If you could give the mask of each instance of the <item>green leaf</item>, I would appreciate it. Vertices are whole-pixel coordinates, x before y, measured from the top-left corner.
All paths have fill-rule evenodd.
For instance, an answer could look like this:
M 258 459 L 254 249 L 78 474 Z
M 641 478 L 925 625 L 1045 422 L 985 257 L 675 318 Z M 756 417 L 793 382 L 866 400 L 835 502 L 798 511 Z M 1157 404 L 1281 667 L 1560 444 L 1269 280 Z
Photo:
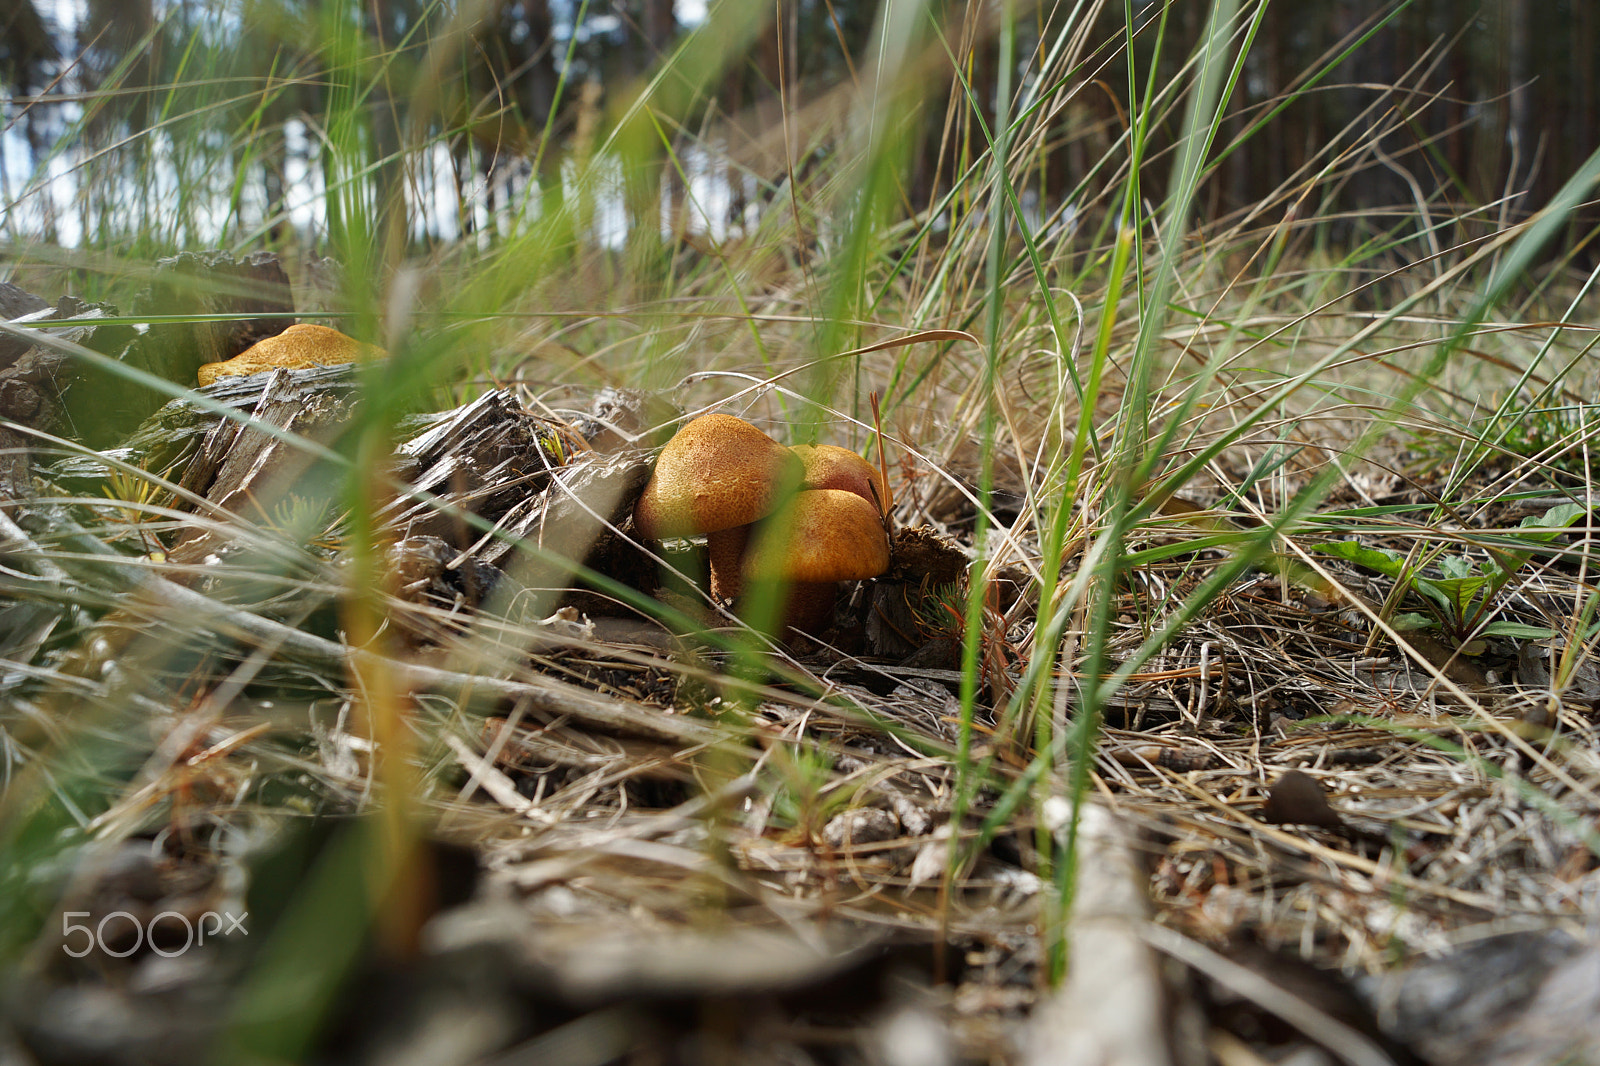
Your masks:
M 1530 529 L 1540 531 L 1532 535 L 1519 534 L 1520 539 L 1533 540 L 1544 543 L 1552 539 L 1556 534 L 1570 526 L 1579 518 L 1587 514 L 1587 509 L 1572 502 L 1553 506 L 1542 515 L 1525 517 L 1519 525 L 1519 529 Z
M 1397 553 L 1381 549 L 1370 548 L 1352 540 L 1328 542 L 1321 546 L 1320 550 L 1336 557 L 1341 558 L 1398 580 L 1407 577 L 1403 556 Z
M 1550 542 L 1575 521 L 1587 515 L 1587 510 L 1579 505 L 1568 503 L 1551 507 L 1543 515 L 1524 517 L 1513 539 L 1536 544 L 1545 544 Z M 1529 551 L 1513 551 L 1494 552 L 1501 585 L 1510 580 L 1512 572 L 1528 562 L 1533 553 Z
M 1449 577 L 1441 579 L 1417 578 L 1416 583 L 1420 590 L 1442 600 L 1442 604 L 1454 613 L 1458 618 L 1464 616 L 1476 596 L 1488 583 L 1488 579 L 1480 575 L 1465 577 Z
M 1480 631 L 1481 635 L 1529 640 L 1550 639 L 1557 634 L 1550 628 L 1503 620 L 1490 623 Z

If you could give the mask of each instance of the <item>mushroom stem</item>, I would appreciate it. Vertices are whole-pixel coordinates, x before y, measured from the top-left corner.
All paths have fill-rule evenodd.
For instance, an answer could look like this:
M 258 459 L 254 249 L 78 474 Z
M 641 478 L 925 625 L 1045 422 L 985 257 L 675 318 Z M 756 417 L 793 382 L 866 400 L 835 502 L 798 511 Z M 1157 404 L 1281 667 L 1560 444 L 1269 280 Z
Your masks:
M 791 629 L 813 636 L 821 634 L 831 625 L 838 587 L 838 582 L 793 582 L 788 586 L 783 615 L 784 631 Z
M 710 589 L 712 597 L 718 601 L 737 598 L 742 591 L 742 560 L 751 529 L 750 525 L 741 525 L 722 530 L 711 532 L 706 535 L 710 569 Z

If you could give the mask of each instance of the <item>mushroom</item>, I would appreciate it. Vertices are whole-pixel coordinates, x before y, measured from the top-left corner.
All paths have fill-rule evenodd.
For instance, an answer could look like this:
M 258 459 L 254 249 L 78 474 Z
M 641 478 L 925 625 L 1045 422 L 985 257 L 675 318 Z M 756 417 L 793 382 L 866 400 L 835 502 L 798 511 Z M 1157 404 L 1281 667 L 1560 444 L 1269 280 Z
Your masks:
M 777 580 L 789 586 L 784 616 L 785 626 L 810 634 L 819 634 L 830 624 L 839 581 L 876 577 L 889 567 L 890 549 L 877 506 L 861 494 L 847 490 L 825 488 L 800 491 L 786 513 L 787 522 L 767 522 L 745 560 L 746 580 Z
M 209 386 L 221 377 L 255 374 L 281 368 L 294 369 L 339 365 L 384 355 L 383 350 L 360 342 L 345 334 L 326 326 L 303 323 L 290 326 L 279 334 L 263 339 L 230 360 L 202 364 L 197 375 L 199 386 Z
M 872 502 L 881 515 L 886 514 L 892 502 L 880 470 L 853 451 L 833 445 L 797 445 L 790 449 L 800 456 L 805 469 L 803 488 L 810 490 L 819 489 L 833 489 L 850 491 Z
M 633 515 L 639 534 L 651 539 L 705 534 L 710 558 L 711 592 L 716 599 L 737 597 L 742 587 L 741 557 L 748 539 L 750 524 L 774 511 L 802 480 L 803 466 L 798 456 L 746 421 L 723 414 L 707 414 L 686 424 L 664 447 Z

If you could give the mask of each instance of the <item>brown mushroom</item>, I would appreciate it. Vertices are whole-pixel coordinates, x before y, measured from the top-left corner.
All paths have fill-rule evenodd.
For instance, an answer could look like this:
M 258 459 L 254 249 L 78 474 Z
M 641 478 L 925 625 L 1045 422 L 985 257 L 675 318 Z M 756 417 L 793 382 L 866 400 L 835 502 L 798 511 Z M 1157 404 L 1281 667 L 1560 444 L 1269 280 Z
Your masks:
M 294 369 L 339 365 L 384 356 L 383 350 L 361 342 L 329 327 L 313 324 L 293 324 L 277 335 L 263 339 L 230 360 L 202 364 L 197 373 L 199 385 L 208 386 L 221 377 L 249 375 L 281 368 Z
M 784 616 L 785 626 L 813 635 L 823 633 L 831 620 L 838 582 L 876 577 L 889 567 L 890 548 L 877 507 L 864 496 L 842 489 L 818 489 L 801 491 L 783 516 L 788 521 L 766 523 L 744 562 L 746 580 L 775 580 L 788 584 Z
M 742 588 L 741 560 L 749 534 L 750 524 L 774 511 L 799 486 L 804 470 L 799 457 L 754 426 L 736 417 L 713 413 L 688 422 L 663 448 L 653 473 L 635 509 L 634 522 L 641 536 L 655 538 L 706 535 L 713 597 L 735 598 Z
M 796 445 L 791 450 L 801 458 L 805 471 L 803 486 L 807 490 L 822 489 L 835 489 L 853 492 L 872 502 L 881 515 L 886 514 L 891 504 L 890 496 L 879 469 L 853 451 L 833 445 Z

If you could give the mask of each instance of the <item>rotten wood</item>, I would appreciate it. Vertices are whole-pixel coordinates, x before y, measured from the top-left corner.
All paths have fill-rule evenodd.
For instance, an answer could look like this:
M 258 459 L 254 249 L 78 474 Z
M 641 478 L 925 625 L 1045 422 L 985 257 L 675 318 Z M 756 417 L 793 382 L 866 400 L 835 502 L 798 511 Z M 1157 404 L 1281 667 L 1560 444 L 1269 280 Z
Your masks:
M 251 415 L 251 425 L 218 418 L 185 471 L 179 485 L 251 526 L 273 521 L 269 507 L 292 498 L 326 511 L 338 491 L 339 471 L 328 469 L 325 459 L 264 429 L 269 427 L 321 445 L 331 444 L 353 420 L 352 389 L 344 382 L 329 387 L 329 383 L 309 384 L 290 371 L 273 371 Z M 233 539 L 222 531 L 195 528 L 182 535 L 170 554 L 175 563 L 195 563 Z

